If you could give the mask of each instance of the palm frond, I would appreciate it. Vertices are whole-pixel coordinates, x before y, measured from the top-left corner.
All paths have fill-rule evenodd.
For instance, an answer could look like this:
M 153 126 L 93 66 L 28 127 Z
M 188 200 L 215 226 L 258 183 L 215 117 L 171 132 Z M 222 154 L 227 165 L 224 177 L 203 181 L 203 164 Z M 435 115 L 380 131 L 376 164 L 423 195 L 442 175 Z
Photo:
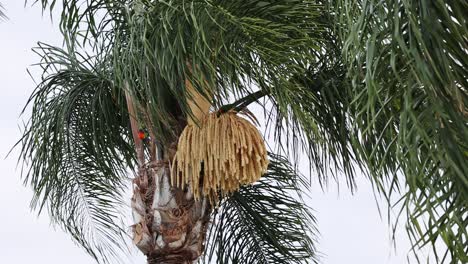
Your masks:
M 351 80 L 347 75 L 347 71 L 341 55 L 342 44 L 334 29 L 334 17 L 327 9 L 324 1 L 315 1 L 312 14 L 308 19 L 316 26 L 311 27 L 311 32 L 304 32 L 310 41 L 308 49 L 297 51 L 305 54 L 303 64 L 281 66 L 294 68 L 298 71 L 291 71 L 291 75 L 283 74 L 286 78 L 275 79 L 276 75 L 269 75 L 271 83 L 259 82 L 257 84 L 269 99 L 261 103 L 266 115 L 267 121 L 266 125 L 268 133 L 272 132 L 276 147 L 275 151 L 292 158 L 293 164 L 297 162 L 299 155 L 307 154 L 311 166 L 321 183 L 326 183 L 331 176 L 338 180 L 338 175 L 344 175 L 348 186 L 354 190 L 355 168 L 359 168 L 363 165 L 357 158 L 357 151 L 352 144 L 352 127 L 349 112 L 349 107 L 353 98 Z
M 280 97 L 285 85 L 291 85 L 286 81 L 290 76 L 303 74 L 308 63 L 315 58 L 311 50 L 317 44 L 315 32 L 321 30 L 321 25 L 313 19 L 320 13 L 320 7 L 312 1 L 276 1 L 269 3 L 254 1 L 238 3 L 231 1 L 199 1 L 148 2 L 136 1 L 130 9 L 136 11 L 129 15 L 127 26 L 122 32 L 115 32 L 119 40 L 114 48 L 115 57 L 120 59 L 115 65 L 119 73 L 116 77 L 118 83 L 129 82 L 132 93 L 148 108 L 153 120 L 160 120 L 155 129 L 162 135 L 166 134 L 177 120 L 171 115 L 180 111 L 186 116 L 192 115 L 186 103 L 193 96 L 187 90 L 185 85 L 187 80 L 217 108 L 224 104 L 230 95 L 237 97 L 248 95 L 252 92 L 251 84 L 255 84 Z M 176 110 L 175 105 L 181 108 Z
M 85 46 L 92 46 L 96 45 L 99 38 L 104 38 L 108 41 L 112 41 L 112 33 L 114 28 L 121 24 L 125 20 L 126 8 L 131 1 L 127 0 L 95 0 L 91 1 L 85 0 L 25 0 L 25 2 L 32 2 L 33 5 L 39 3 L 43 11 L 47 11 L 51 12 L 56 8 L 61 9 L 61 13 L 59 26 L 62 32 L 66 32 L 78 40 Z M 57 4 L 61 4 L 60 8 Z
M 164 137 L 174 131 L 173 127 L 181 121 L 176 118 L 180 112 L 187 117 L 192 114 L 186 102 L 192 97 L 185 86 L 187 80 L 217 108 L 223 105 L 232 94 L 238 98 L 252 93 L 252 84 L 270 92 L 279 102 L 288 89 L 295 86 L 289 82 L 290 77 L 304 75 L 308 66 L 318 61 L 317 55 L 324 25 L 321 17 L 325 6 L 314 1 L 295 0 L 269 1 L 209 1 L 205 0 L 191 1 L 115 1 L 99 0 L 92 4 L 87 1 L 65 1 L 61 21 L 63 30 L 84 41 L 88 35 L 98 36 L 92 32 L 105 31 L 99 25 L 108 24 L 107 19 L 95 22 L 94 15 L 99 12 L 109 14 L 113 29 L 107 31 L 106 41 L 112 41 L 112 55 L 115 59 L 114 64 L 116 85 L 122 87 L 127 83 L 131 93 L 149 113 L 157 134 Z M 42 0 L 43 8 L 53 8 L 53 1 Z
M 213 225 L 208 236 L 209 245 L 205 257 L 207 263 L 215 256 L 218 263 L 236 263 L 240 264 L 261 263 L 317 263 L 318 256 L 315 246 L 315 237 L 316 233 L 315 218 L 311 215 L 309 207 L 303 203 L 300 196 L 303 185 L 301 178 L 284 157 L 271 154 L 269 170 L 260 181 L 250 186 L 244 186 L 221 204 Z
M 42 58 L 44 77 L 29 100 L 28 105 L 32 106 L 32 114 L 20 143 L 22 144 L 21 155 L 28 169 L 25 175 L 25 182 L 31 186 L 34 192 L 32 206 L 41 213 L 43 208 L 47 208 L 53 222 L 72 235 L 75 241 L 85 248 L 88 253 L 100 262 L 108 263 L 119 254 L 117 249 L 124 249 L 123 241 L 125 233 L 120 224 L 121 198 L 127 166 L 135 163 L 134 151 L 129 139 L 129 125 L 122 96 L 113 92 L 112 83 L 109 79 L 106 65 L 100 64 L 96 57 L 89 57 L 81 54 L 71 46 L 64 50 L 40 43 L 36 51 Z
M 416 247 L 441 241 L 445 242 L 453 263 L 467 261 L 468 243 L 468 114 L 468 55 L 468 37 L 467 17 L 460 11 L 468 8 L 467 1 L 353 1 L 334 1 L 330 12 L 336 14 L 336 30 L 343 41 L 344 60 L 353 84 L 353 103 L 351 107 L 362 160 L 366 162 L 370 172 L 380 187 L 384 185 L 384 178 L 390 176 L 390 187 L 381 189 L 389 195 L 397 188 L 397 172 L 403 172 L 407 189 L 404 204 L 408 212 L 408 232 L 414 239 Z
M 284 153 L 288 156 L 293 157 L 305 152 L 308 156 L 311 164 L 321 183 L 326 183 L 330 174 L 338 180 L 338 175 L 344 174 L 347 184 L 352 190 L 355 186 L 354 180 L 356 167 L 362 166 L 357 157 L 356 149 L 351 146 L 353 141 L 351 120 L 349 114 L 349 106 L 352 98 L 350 94 L 351 85 L 346 75 L 346 71 L 339 63 L 329 67 L 329 65 L 308 72 L 303 76 L 298 76 L 290 80 L 296 86 L 287 90 L 283 95 L 281 101 L 272 98 L 271 102 L 273 106 L 268 115 L 267 126 L 274 129 L 274 138 L 278 148 L 277 153 Z
M 350 147 L 349 129 L 346 114 L 349 98 L 341 86 L 346 84 L 339 53 L 339 43 L 333 35 L 332 18 L 326 11 L 326 5 L 318 1 L 290 0 L 265 2 L 253 1 L 174 1 L 168 2 L 148 1 L 116 2 L 111 5 L 105 0 L 101 0 L 92 5 L 86 2 L 64 1 L 68 9 L 62 16 L 62 24 L 76 37 L 82 23 L 84 32 L 103 30 L 97 26 L 104 23 L 90 20 L 96 12 L 112 13 L 114 27 L 109 33 L 112 44 L 108 51 L 113 60 L 115 84 L 120 87 L 129 86 L 129 92 L 148 113 L 157 136 L 170 143 L 179 132 L 180 115 L 191 116 L 187 102 L 192 96 L 185 86 L 187 80 L 217 108 L 225 104 L 232 95 L 237 99 L 252 94 L 255 85 L 265 92 L 273 102 L 277 115 L 271 124 L 275 126 L 276 140 L 280 142 L 291 134 L 296 141 L 282 144 L 286 149 L 297 150 L 301 144 L 323 180 L 327 172 L 344 171 L 347 176 L 348 185 L 353 186 L 355 155 Z M 41 1 L 47 7 L 48 1 Z
M 0 21 L 8 18 L 4 11 L 4 8 L 2 3 L 0 3 Z

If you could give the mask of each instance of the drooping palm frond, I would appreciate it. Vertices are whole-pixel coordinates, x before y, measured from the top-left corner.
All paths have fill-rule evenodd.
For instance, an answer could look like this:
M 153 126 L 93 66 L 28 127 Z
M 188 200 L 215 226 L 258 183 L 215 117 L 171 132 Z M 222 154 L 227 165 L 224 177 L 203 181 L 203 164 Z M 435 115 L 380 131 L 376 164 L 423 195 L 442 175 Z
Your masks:
M 115 65 L 119 72 L 120 84 L 129 80 L 132 91 L 151 109 L 152 120 L 165 120 L 156 124 L 161 133 L 174 126 L 170 118 L 174 110 L 167 105 L 179 104 L 183 113 L 190 115 L 185 102 L 192 96 L 185 87 L 185 80 L 189 79 L 200 93 L 210 96 L 216 108 L 225 103 L 230 95 L 236 98 L 251 95 L 257 86 L 273 101 L 277 115 L 273 125 L 277 126 L 275 140 L 281 141 L 282 132 L 290 133 L 296 141 L 281 145 L 297 154 L 303 146 L 316 170 L 324 179 L 326 172 L 340 170 L 346 173 L 349 185 L 353 186 L 353 164 L 355 155 L 350 147 L 350 136 L 346 114 L 349 99 L 348 92 L 343 93 L 341 85 L 345 83 L 345 73 L 339 57 L 339 46 L 332 34 L 331 16 L 325 13 L 325 6 L 315 1 L 272 1 L 268 2 L 250 1 L 196 1 L 164 3 L 160 2 L 142 3 L 137 1 L 134 8 L 135 12 L 123 33 L 130 42 L 116 42 L 116 57 L 124 61 Z M 321 103 L 316 105 L 310 102 Z
M 319 1 L 290 0 L 286 1 L 170 1 L 118 1 L 98 0 L 91 5 L 86 1 L 65 1 L 62 16 L 62 30 L 71 31 L 73 36 L 97 36 L 92 32 L 106 32 L 106 40 L 112 39 L 110 47 L 105 51 L 112 55 L 116 86 L 123 87 L 128 85 L 130 92 L 148 112 L 157 136 L 172 142 L 181 129 L 174 129 L 180 122 L 179 115 L 192 115 L 187 104 L 192 96 L 186 86 L 187 79 L 202 94 L 208 97 L 216 108 L 226 103 L 228 98 L 248 96 L 258 87 L 272 100 L 277 114 L 273 123 L 277 128 L 275 132 L 277 142 L 292 135 L 295 140 L 282 145 L 297 155 L 303 146 L 317 172 L 324 179 L 329 167 L 346 172 L 349 186 L 353 186 L 353 165 L 356 161 L 350 142 L 346 113 L 348 102 L 343 99 L 350 93 L 342 91 L 344 73 L 339 52 L 340 45 L 332 31 L 332 16 L 326 12 L 326 5 Z M 106 14 L 102 20 L 96 21 L 94 15 L 100 12 Z M 113 24 L 112 30 L 104 30 L 105 25 Z M 42 1 L 43 7 L 50 5 L 50 1 Z M 102 42 L 100 34 L 94 42 Z M 311 100 L 321 105 L 310 104 Z
M 330 65 L 327 63 L 321 67 L 308 72 L 304 75 L 290 79 L 296 86 L 283 95 L 284 106 L 275 100 L 271 100 L 273 106 L 268 116 L 268 126 L 274 128 L 274 138 L 280 148 L 279 152 L 284 152 L 289 156 L 294 156 L 303 152 L 307 153 L 310 161 L 321 183 L 326 183 L 330 174 L 334 175 L 336 180 L 338 175 L 344 174 L 347 184 L 352 190 L 355 186 L 354 180 L 355 168 L 361 166 L 360 161 L 356 159 L 357 154 L 352 145 L 353 138 L 351 120 L 348 112 L 351 100 L 350 91 L 351 85 L 346 75 L 346 70 L 338 63 Z
M 314 242 L 316 234 L 315 219 L 310 212 L 310 208 L 301 201 L 300 195 L 304 188 L 302 179 L 284 157 L 271 154 L 268 172 L 264 175 L 260 181 L 250 186 L 245 186 L 222 202 L 207 240 L 209 244 L 205 256 L 206 263 L 215 258 L 218 263 L 233 263 L 244 264 L 257 263 L 261 264 L 274 263 L 317 263 L 318 257 Z
M 307 65 L 316 59 L 313 49 L 318 46 L 317 33 L 322 29 L 322 25 L 314 19 L 321 13 L 321 6 L 312 1 L 276 1 L 270 2 L 248 1 L 241 2 L 229 1 L 200 1 L 149 2 L 137 1 L 132 4 L 133 15 L 129 19 L 123 32 L 115 32 L 119 41 L 115 43 L 115 55 L 120 61 L 114 66 L 118 69 L 117 82 L 129 82 L 132 91 L 150 111 L 153 120 L 163 120 L 167 123 L 156 123 L 158 133 L 167 134 L 168 128 L 174 126 L 170 123 L 173 112 L 171 98 L 177 98 L 176 103 L 187 117 L 191 114 L 187 106 L 187 101 L 193 96 L 187 91 L 186 84 L 187 80 L 217 108 L 224 104 L 231 95 L 238 98 L 250 94 L 254 85 L 266 90 L 279 101 L 286 89 L 293 86 L 288 80 L 291 76 L 304 74 Z
M 187 116 L 191 114 L 186 102 L 192 97 L 185 86 L 187 79 L 202 94 L 208 97 L 215 107 L 219 107 L 232 95 L 238 98 L 250 94 L 256 85 L 267 92 L 284 108 L 288 103 L 286 96 L 295 85 L 289 81 L 292 76 L 303 76 L 310 66 L 318 63 L 323 35 L 326 25 L 322 18 L 326 7 L 317 1 L 292 0 L 276 1 L 209 1 L 205 0 L 191 1 L 115 1 L 102 0 L 94 1 L 92 5 L 87 1 L 71 1 L 65 0 L 61 23 L 62 29 L 81 39 L 81 36 L 98 35 L 92 32 L 106 31 L 106 40 L 112 40 L 112 56 L 119 59 L 114 61 L 116 84 L 122 87 L 127 82 L 131 92 L 149 112 L 157 133 L 162 137 L 173 132 L 179 110 Z M 43 0 L 43 7 L 52 6 L 56 2 Z M 95 14 L 106 14 L 102 20 L 97 21 Z M 113 24 L 112 30 L 104 30 L 105 25 Z
M 108 263 L 115 257 L 119 256 L 117 249 L 124 249 L 124 232 L 119 221 L 121 214 L 121 198 L 127 166 L 134 164 L 135 154 L 129 139 L 128 117 L 121 103 L 123 99 L 113 92 L 112 83 L 108 78 L 106 65 L 101 65 L 97 57 L 91 58 L 82 56 L 70 45 L 66 51 L 41 43 L 36 50 L 42 58 L 41 66 L 45 69 L 43 77 L 27 104 L 32 107 L 32 115 L 21 140 L 22 146 L 21 155 L 29 168 L 25 175 L 25 182 L 31 186 L 34 192 L 32 206 L 40 212 L 46 207 L 53 222 L 72 235 L 75 241 L 85 248 L 88 253 L 98 261 Z
M 51 12 L 56 8 L 61 9 L 61 14 L 59 26 L 62 32 L 67 32 L 80 40 L 85 47 L 86 45 L 95 46 L 97 38 L 105 38 L 109 41 L 112 41 L 112 33 L 114 28 L 125 20 L 126 8 L 130 0 L 95 0 L 91 1 L 85 0 L 25 0 L 25 3 L 40 4 L 43 11 L 47 11 Z
M 468 8 L 467 1 L 343 1 L 333 1 L 330 12 L 336 14 L 336 30 L 343 41 L 343 52 L 348 74 L 353 80 L 353 103 L 351 107 L 361 154 L 375 180 L 382 183 L 382 179 L 388 175 L 394 182 L 382 190 L 390 196 L 396 185 L 398 171 L 403 173 L 408 191 L 405 196 L 404 204 L 408 212 L 408 231 L 415 240 L 416 247 L 442 240 L 446 245 L 453 263 L 468 261 L 468 75 L 468 28 L 467 17 L 462 11 Z M 441 261 L 447 256 L 442 254 Z

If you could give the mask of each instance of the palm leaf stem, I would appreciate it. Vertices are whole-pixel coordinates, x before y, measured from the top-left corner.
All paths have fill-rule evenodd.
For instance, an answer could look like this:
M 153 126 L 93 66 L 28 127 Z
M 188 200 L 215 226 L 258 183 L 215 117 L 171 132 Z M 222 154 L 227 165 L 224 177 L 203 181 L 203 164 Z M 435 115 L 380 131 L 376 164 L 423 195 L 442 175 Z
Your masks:
M 225 105 L 219 108 L 219 113 L 229 112 L 227 111 L 233 110 L 237 112 L 247 107 L 247 106 L 261 98 L 270 94 L 270 92 L 265 90 L 260 90 L 258 91 L 250 94 L 238 100 L 233 103 Z

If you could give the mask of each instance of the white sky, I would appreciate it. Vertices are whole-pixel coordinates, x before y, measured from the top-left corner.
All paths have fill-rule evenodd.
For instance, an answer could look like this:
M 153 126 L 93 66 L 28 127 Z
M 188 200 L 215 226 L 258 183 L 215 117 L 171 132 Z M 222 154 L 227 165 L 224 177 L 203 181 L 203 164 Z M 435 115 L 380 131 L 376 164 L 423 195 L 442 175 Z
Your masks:
M 17 151 L 5 159 L 6 154 L 20 136 L 19 127 L 20 122 L 19 113 L 35 85 L 27 73 L 26 68 L 40 60 L 30 49 L 39 41 L 59 45 L 61 44 L 61 37 L 57 29 L 57 22 L 51 23 L 48 13 L 42 17 L 40 7 L 24 7 L 24 0 L 1 0 L 10 19 L 0 23 L 0 169 L 2 176 L 0 187 L 0 263 L 10 264 L 45 263 L 53 264 L 58 263 L 79 264 L 94 263 L 81 248 L 76 247 L 70 237 L 60 230 L 55 230 L 50 226 L 47 214 L 39 217 L 29 210 L 30 190 L 22 185 L 20 178 L 20 170 L 16 169 Z M 358 180 L 359 191 L 353 197 L 343 184 L 339 195 L 333 182 L 325 194 L 317 185 L 313 189 L 309 205 L 315 210 L 314 214 L 318 219 L 321 236 L 318 246 L 323 255 L 322 264 L 331 264 L 355 263 L 364 264 L 405 263 L 409 246 L 404 228 L 397 230 L 397 246 L 395 251 L 392 244 L 391 237 L 385 215 L 380 218 L 370 184 L 361 176 Z M 144 258 L 136 252 L 127 263 L 145 263 Z

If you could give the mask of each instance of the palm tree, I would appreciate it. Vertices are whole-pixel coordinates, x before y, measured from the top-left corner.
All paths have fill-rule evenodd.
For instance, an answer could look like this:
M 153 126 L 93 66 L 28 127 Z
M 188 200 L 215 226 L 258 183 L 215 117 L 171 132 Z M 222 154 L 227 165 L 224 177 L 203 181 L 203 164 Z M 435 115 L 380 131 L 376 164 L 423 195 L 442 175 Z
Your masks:
M 438 262 L 468 262 L 468 113 L 467 102 L 468 34 L 466 17 L 462 11 L 468 8 L 466 1 L 360 1 L 284 0 L 266 1 L 196 0 L 188 1 L 112 0 L 80 1 L 64 0 L 60 25 L 65 45 L 61 48 L 42 43 L 35 49 L 42 59 L 43 77 L 28 102 L 33 111 L 20 143 L 27 168 L 24 179 L 34 190 L 33 204 L 40 212 L 46 208 L 54 222 L 72 235 L 73 239 L 99 262 L 109 262 L 119 257 L 118 249 L 124 249 L 125 227 L 120 221 L 127 170 L 133 169 L 133 242 L 148 258 L 148 263 L 188 263 L 217 259 L 218 263 L 316 263 L 318 258 L 315 246 L 315 220 L 302 200 L 309 183 L 296 169 L 299 155 L 307 155 L 313 176 L 325 184 L 331 178 L 344 181 L 354 191 L 356 172 L 367 174 L 376 191 L 385 196 L 391 209 L 395 207 L 406 216 L 408 233 L 412 239 L 414 252 L 428 244 L 445 243 L 446 252 L 433 249 Z M 252 104 L 259 104 L 264 117 L 265 137 L 273 133 L 274 145 L 267 147 L 254 124 L 257 119 L 246 107 Z M 41 0 L 43 9 L 54 8 L 56 1 Z

